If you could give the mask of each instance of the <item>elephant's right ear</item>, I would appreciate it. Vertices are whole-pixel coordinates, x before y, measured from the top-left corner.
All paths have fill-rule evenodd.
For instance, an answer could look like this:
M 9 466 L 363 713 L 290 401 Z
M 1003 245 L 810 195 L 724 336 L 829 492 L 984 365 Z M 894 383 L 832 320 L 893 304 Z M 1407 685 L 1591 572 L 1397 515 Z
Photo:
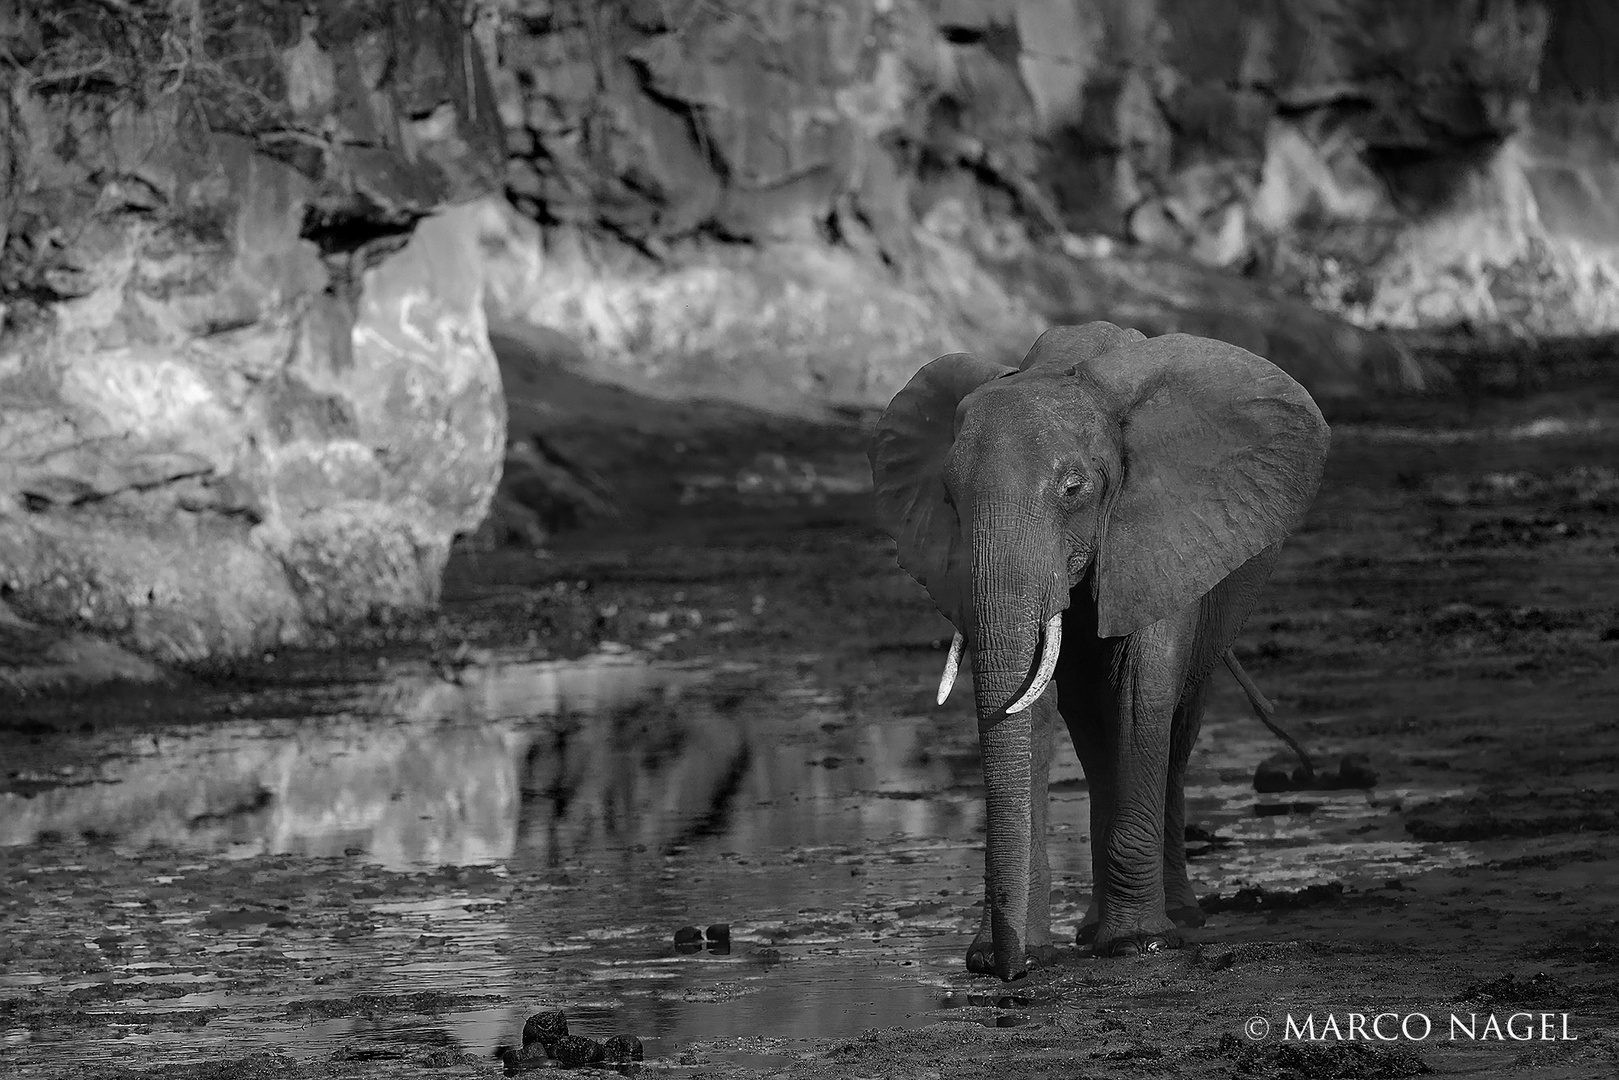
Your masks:
M 1000 376 L 1014 373 L 1016 369 L 963 352 L 942 356 L 923 367 L 893 399 L 880 421 L 868 454 L 872 468 L 877 522 L 895 539 L 899 564 L 925 587 L 942 613 L 961 629 L 965 630 L 967 584 L 956 513 L 946 500 L 943 473 L 953 441 L 955 415 L 961 400 L 983 383 Z

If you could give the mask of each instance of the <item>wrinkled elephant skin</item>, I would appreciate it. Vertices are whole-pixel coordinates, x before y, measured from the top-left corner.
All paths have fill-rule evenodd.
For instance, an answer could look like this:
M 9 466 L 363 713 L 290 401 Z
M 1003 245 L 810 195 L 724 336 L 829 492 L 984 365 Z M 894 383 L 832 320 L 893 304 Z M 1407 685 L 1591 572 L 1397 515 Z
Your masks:
M 1048 906 L 1050 874 L 1044 847 L 1046 784 L 1059 716 L 1068 730 L 1091 788 L 1094 899 L 1079 936 L 1104 956 L 1152 952 L 1178 943 L 1176 927 L 1202 922 L 1185 870 L 1183 776 L 1200 724 L 1207 678 L 1249 614 L 1285 537 L 1299 524 L 1315 495 L 1328 449 L 1329 431 L 1313 400 L 1292 378 L 1258 356 L 1220 341 L 1177 334 L 1154 338 L 1100 322 L 1048 330 L 1016 370 L 963 353 L 942 357 L 923 368 L 888 406 L 871 449 L 878 519 L 896 540 L 899 564 L 923 584 L 970 650 L 986 787 L 986 898 L 983 923 L 968 953 L 968 967 L 1010 980 L 1053 953 Z

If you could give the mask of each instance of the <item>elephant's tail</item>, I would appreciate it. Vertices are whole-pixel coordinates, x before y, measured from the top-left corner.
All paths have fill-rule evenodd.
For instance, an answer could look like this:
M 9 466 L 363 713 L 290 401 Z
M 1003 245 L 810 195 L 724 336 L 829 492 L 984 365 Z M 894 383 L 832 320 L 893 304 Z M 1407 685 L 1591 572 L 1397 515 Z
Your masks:
M 1225 665 L 1240 685 L 1257 717 L 1270 731 L 1287 744 L 1297 757 L 1304 771 L 1306 785 L 1313 783 L 1316 775 L 1316 769 L 1310 756 L 1300 743 L 1275 717 L 1274 708 L 1242 667 L 1231 649 L 1227 648 L 1222 655 Z

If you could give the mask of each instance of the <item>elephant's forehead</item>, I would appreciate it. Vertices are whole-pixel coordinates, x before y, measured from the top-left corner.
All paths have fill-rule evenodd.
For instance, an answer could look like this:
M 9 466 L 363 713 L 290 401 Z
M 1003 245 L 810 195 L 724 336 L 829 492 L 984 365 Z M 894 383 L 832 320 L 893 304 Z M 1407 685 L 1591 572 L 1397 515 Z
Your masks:
M 964 400 L 956 418 L 956 448 L 976 456 L 1024 453 L 1070 454 L 1077 450 L 1084 454 L 1104 454 L 1117 443 L 1118 425 L 1110 419 L 1100 404 L 1068 379 L 1012 379 L 1000 385 L 988 384 Z

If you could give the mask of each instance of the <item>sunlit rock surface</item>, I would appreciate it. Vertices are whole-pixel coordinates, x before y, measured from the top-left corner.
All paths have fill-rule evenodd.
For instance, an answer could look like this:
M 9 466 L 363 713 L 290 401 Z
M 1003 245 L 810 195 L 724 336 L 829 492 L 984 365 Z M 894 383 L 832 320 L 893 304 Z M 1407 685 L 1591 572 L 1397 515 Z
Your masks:
M 1615 167 L 1601 50 L 1619 31 L 1601 3 L 1416 4 L 1397 0 L 1297 0 L 1260 6 L 1238 0 L 838 0 L 758 0 L 744 5 L 504 0 L 483 42 L 498 56 L 496 91 L 512 151 L 506 183 L 517 207 L 546 225 L 547 286 L 518 293 L 505 313 L 562 330 L 601 365 L 748 397 L 804 393 L 874 402 L 928 355 L 956 347 L 1014 356 L 1050 321 L 1111 317 L 1272 346 L 1276 359 L 1320 394 L 1421 385 L 1427 373 L 1368 329 L 1497 325 L 1535 334 L 1600 329 L 1612 323 L 1604 207 Z M 1019 287 L 1032 276 L 1048 284 L 1030 296 Z
M 1509 113 L 1513 122 L 1498 139 L 1488 140 L 1472 154 L 1454 153 L 1437 176 L 1395 188 L 1400 196 L 1428 196 L 1424 214 L 1381 248 L 1326 277 L 1324 298 L 1359 322 L 1418 327 L 1454 324 L 1485 330 L 1504 328 L 1532 338 L 1619 330 L 1619 122 L 1619 84 L 1609 59 L 1619 38 L 1619 7 L 1596 0 L 1556 0 L 1546 4 L 1516 4 L 1527 25 L 1542 34 L 1533 94 L 1519 95 Z
M 178 66 L 172 6 L 75 3 L 23 8 L 5 43 L 23 69 L 0 108 L 6 233 L 0 278 L 0 600 L 24 618 L 97 632 L 161 662 L 199 660 L 302 639 L 313 626 L 431 606 L 452 538 L 480 522 L 498 481 L 506 421 L 497 368 L 485 334 L 479 196 L 497 186 L 503 141 L 478 53 L 462 35 L 458 4 L 377 2 L 292 9 L 201 3 Z

